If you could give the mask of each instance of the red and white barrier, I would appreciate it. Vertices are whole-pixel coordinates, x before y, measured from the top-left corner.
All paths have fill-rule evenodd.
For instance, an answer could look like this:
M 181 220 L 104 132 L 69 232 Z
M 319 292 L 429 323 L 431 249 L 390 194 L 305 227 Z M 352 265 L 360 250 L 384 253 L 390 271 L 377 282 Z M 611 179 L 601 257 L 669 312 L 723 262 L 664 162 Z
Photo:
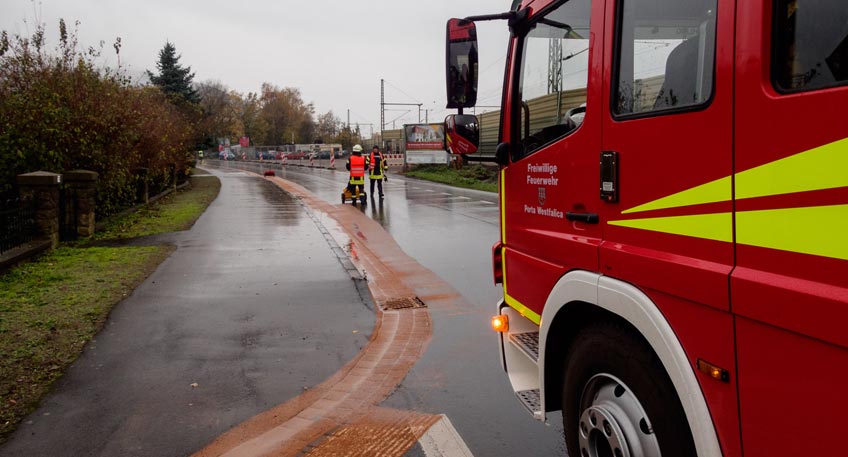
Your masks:
M 330 155 L 330 165 L 329 167 L 334 169 L 335 167 L 335 155 L 336 154 L 332 153 Z
M 393 166 L 398 167 L 403 166 L 403 159 L 404 161 L 403 154 L 384 154 L 384 159 L 387 161 L 387 165 L 391 167 Z

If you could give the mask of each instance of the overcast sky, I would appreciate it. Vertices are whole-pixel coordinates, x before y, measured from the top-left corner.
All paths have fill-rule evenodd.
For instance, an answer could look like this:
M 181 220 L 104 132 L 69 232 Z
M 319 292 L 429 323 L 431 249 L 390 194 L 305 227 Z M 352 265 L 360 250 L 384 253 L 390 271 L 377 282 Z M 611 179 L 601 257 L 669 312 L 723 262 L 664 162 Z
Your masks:
M 300 89 L 305 101 L 314 103 L 317 115 L 331 110 L 344 122 L 349 108 L 351 123 L 372 124 L 375 132 L 380 130 L 380 78 L 386 79 L 386 103 L 422 103 L 422 123 L 427 109 L 430 122 L 443 120 L 445 114 L 445 25 L 448 18 L 508 11 L 511 1 L 463 0 L 431 0 L 416 2 L 405 0 L 225 0 L 0 0 L 0 28 L 10 33 L 30 34 L 39 20 L 47 25 L 49 44 L 56 45 L 59 17 L 69 24 L 79 20 L 80 43 L 87 47 L 105 41 L 104 64 L 115 67 L 117 61 L 111 46 L 117 36 L 122 40 L 121 62 L 135 78 L 148 69 L 155 71 L 158 54 L 167 40 L 174 43 L 183 63 L 196 72 L 195 82 L 218 81 L 241 93 L 258 92 L 263 82 Z M 480 44 L 480 81 L 478 105 L 499 105 L 507 36 L 505 20 L 478 24 Z M 418 121 L 418 108 L 392 106 L 386 113 L 387 128 Z M 362 125 L 363 133 L 368 134 L 371 127 Z

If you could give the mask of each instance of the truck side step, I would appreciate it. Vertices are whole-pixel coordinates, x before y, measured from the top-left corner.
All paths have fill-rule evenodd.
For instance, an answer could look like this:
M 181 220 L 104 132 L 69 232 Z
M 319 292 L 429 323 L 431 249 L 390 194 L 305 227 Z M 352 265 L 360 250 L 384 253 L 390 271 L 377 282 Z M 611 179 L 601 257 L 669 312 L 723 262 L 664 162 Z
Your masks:
M 530 389 L 532 390 L 517 391 L 516 395 L 523 406 L 528 409 L 531 414 L 535 417 L 539 416 L 541 413 L 541 406 L 540 389 Z
M 509 335 L 510 342 L 519 349 L 532 360 L 538 364 L 539 352 L 539 334 L 538 330 L 533 332 L 515 333 Z

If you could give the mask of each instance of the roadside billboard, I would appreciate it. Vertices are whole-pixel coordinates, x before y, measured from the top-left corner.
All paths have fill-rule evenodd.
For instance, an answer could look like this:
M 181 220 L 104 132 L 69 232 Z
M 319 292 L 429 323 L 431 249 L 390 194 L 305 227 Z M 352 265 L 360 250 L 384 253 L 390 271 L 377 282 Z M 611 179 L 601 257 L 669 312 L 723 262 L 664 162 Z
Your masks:
M 444 125 L 440 123 L 438 124 L 412 124 L 404 125 L 404 139 L 406 155 L 405 162 L 408 164 L 447 164 L 447 154 L 444 143 L 445 139 L 444 132 Z

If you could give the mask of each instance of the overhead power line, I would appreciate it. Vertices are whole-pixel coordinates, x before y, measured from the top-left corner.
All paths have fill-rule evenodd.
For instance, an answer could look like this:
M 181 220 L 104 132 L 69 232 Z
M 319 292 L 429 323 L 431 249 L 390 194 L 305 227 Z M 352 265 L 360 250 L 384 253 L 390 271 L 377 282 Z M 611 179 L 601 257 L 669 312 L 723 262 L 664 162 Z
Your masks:
M 418 99 L 410 95 L 388 80 L 384 81 L 399 91 L 403 94 L 410 98 L 418 103 L 422 103 Z

